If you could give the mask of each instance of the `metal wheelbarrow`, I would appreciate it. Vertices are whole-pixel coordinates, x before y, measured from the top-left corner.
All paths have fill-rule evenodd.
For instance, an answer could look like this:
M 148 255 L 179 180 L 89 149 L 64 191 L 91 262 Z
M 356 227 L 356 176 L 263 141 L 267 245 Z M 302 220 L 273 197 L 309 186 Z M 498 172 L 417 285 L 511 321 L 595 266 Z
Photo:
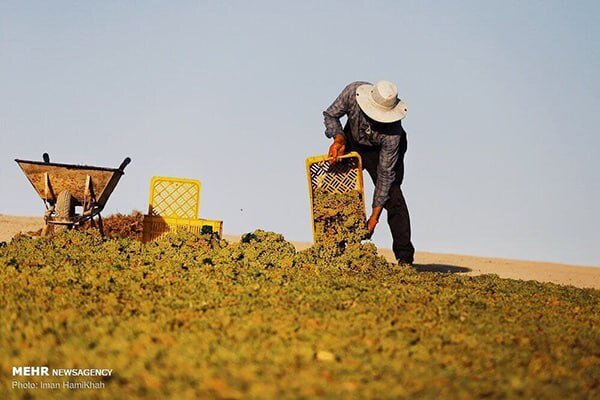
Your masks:
M 132 161 L 127 156 L 118 168 L 109 168 L 81 165 L 51 163 L 48 154 L 44 153 L 42 161 L 15 160 L 23 171 L 46 206 L 46 210 L 44 218 L 46 224 L 41 234 L 45 236 L 54 229 L 61 231 L 72 229 L 81 225 L 88 221 L 99 229 L 100 233 L 104 235 L 102 223 L 102 218 L 100 214 L 124 172 L 124 168 Z M 81 213 L 77 215 L 75 207 L 81 207 Z M 98 217 L 95 222 L 93 217 Z

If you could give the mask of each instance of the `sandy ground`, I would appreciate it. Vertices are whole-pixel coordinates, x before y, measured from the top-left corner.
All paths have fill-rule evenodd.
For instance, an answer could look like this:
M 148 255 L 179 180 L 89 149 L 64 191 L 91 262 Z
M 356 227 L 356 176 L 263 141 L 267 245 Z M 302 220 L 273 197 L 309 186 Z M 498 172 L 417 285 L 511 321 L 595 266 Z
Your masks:
M 587 267 L 545 262 L 539 262 L 459 255 L 422 252 L 416 252 L 415 264 L 416 270 L 446 273 L 461 273 L 469 275 L 496 274 L 501 277 L 524 280 L 534 280 L 542 282 L 548 282 L 579 287 L 600 289 L 600 267 Z M 9 241 L 16 233 L 38 230 L 44 225 L 40 217 L 27 217 L 9 216 L 0 214 L 0 242 Z M 380 251 L 389 261 L 395 261 L 392 252 L 388 249 L 381 249 Z M 300 250 L 309 247 L 310 243 L 302 242 L 294 242 L 295 247 Z M 226 240 L 235 241 L 239 240 L 239 236 L 226 235 Z

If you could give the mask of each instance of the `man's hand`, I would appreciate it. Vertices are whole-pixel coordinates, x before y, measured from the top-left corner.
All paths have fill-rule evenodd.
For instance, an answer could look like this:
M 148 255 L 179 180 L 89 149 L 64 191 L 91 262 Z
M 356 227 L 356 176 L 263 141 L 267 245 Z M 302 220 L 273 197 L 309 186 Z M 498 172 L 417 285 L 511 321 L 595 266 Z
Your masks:
M 334 137 L 334 141 L 331 145 L 328 152 L 328 156 L 331 160 L 331 164 L 338 162 L 340 157 L 345 153 L 346 142 L 343 135 L 338 134 Z
M 381 214 L 383 207 L 374 207 L 371 215 L 367 221 L 367 226 L 369 233 L 369 238 L 373 235 L 375 228 L 379 221 L 379 218 Z
M 378 223 L 378 219 L 376 218 L 372 215 L 367 221 L 367 226 L 369 233 L 369 237 L 373 235 L 375 228 Z

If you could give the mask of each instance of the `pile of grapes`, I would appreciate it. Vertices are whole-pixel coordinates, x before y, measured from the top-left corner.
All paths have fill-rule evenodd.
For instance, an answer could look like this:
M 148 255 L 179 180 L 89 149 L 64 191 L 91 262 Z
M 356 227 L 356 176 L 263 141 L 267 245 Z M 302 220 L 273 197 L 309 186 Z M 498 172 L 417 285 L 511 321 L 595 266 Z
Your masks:
M 298 253 L 280 234 L 258 231 L 245 235 L 239 243 L 231 244 L 214 236 L 175 232 L 159 242 L 145 244 L 127 237 L 103 238 L 93 231 L 68 231 L 52 237 L 17 237 L 0 250 L 0 398 L 231 398 L 311 398 L 316 396 L 344 398 L 595 398 L 600 396 L 600 292 L 596 290 L 504 279 L 493 276 L 470 277 L 453 274 L 421 273 L 384 262 L 372 245 L 346 245 L 344 253 L 333 258 L 312 249 Z M 12 380 L 63 381 L 57 377 L 29 378 L 11 376 L 12 367 L 24 365 L 57 368 L 113 368 L 113 376 L 104 379 L 104 390 L 12 390 Z

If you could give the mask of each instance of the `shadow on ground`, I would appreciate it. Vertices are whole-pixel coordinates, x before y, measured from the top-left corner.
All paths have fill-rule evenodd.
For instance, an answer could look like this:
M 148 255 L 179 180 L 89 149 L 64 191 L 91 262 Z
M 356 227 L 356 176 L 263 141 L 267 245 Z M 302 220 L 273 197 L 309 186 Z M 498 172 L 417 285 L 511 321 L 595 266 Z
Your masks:
M 416 271 L 421 272 L 426 272 L 449 273 L 466 273 L 472 270 L 469 268 L 450 265 L 440 264 L 414 264 L 413 266 Z

